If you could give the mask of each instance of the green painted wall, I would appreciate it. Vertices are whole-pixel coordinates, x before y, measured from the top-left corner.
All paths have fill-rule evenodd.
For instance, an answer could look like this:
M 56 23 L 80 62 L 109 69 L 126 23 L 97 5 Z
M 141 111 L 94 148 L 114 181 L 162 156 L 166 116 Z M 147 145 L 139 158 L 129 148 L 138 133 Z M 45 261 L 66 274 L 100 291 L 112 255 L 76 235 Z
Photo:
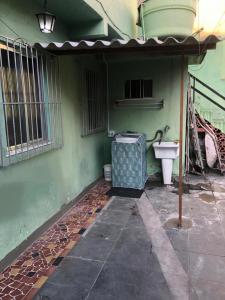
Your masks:
M 40 41 L 44 42 L 53 41 L 62 41 L 67 40 L 67 32 L 65 27 L 58 19 L 56 25 L 54 34 L 44 34 L 40 32 L 35 14 L 42 10 L 41 6 L 37 6 L 36 1 L 20 0 L 0 0 L 0 35 L 12 38 L 18 38 L 18 36 L 22 38 L 28 42 L 35 42 Z M 14 29 L 15 33 L 11 31 Z M 10 31 L 9 27 L 12 29 Z
M 207 55 L 201 65 L 193 66 L 189 66 L 189 72 L 207 84 L 211 86 L 220 93 L 225 96 L 225 41 L 217 43 L 217 49 L 208 51 Z M 224 111 L 212 104 L 207 100 L 200 96 L 196 96 L 196 107 L 202 116 L 219 128 L 225 133 L 225 115 Z M 204 92 L 215 101 L 224 106 L 225 108 L 225 101 L 219 98 L 209 91 L 201 86 L 197 84 L 197 88 Z
M 126 62 L 114 62 L 109 65 L 109 79 L 110 87 L 109 91 L 111 108 L 110 113 L 110 129 L 117 132 L 126 131 L 135 131 L 147 134 L 148 139 L 152 139 L 158 129 L 163 129 L 167 124 L 171 128 L 166 137 L 170 141 L 179 140 L 179 112 L 180 90 L 180 58 L 149 58 L 151 59 L 139 61 L 134 59 Z M 124 99 L 124 84 L 127 79 L 139 79 L 142 78 L 148 78 L 153 80 L 153 96 L 157 98 L 164 99 L 164 108 L 160 110 L 152 110 L 125 108 L 121 109 L 113 107 L 114 100 Z M 148 173 L 153 174 L 161 171 L 161 161 L 155 159 L 152 147 L 148 150 Z M 175 160 L 173 173 L 178 175 L 178 160 Z
M 137 16 L 137 4 L 136 0 L 100 0 L 105 9 L 105 12 L 97 0 L 79 0 L 74 1 L 70 0 L 63 1 L 59 0 L 49 1 L 48 4 L 49 10 L 56 15 L 57 19 L 54 32 L 53 34 L 42 34 L 39 30 L 35 14 L 43 10 L 43 0 L 0 0 L 0 34 L 9 37 L 17 37 L 17 34 L 29 42 L 35 42 L 40 41 L 44 42 L 53 41 L 61 41 L 88 38 L 107 38 L 107 34 L 110 34 L 110 38 L 122 37 L 128 39 L 121 31 L 132 37 L 136 37 L 137 33 L 137 28 L 136 24 Z M 6 23 L 17 33 L 13 33 L 5 24 Z M 111 30 L 107 28 L 110 25 Z
M 103 0 L 99 1 L 93 0 L 85 0 L 85 2 L 92 6 L 102 17 L 106 19 L 107 23 L 117 32 L 124 38 L 127 39 L 129 34 L 130 37 L 137 37 L 137 27 L 136 25 L 138 12 L 137 7 L 137 0 Z M 107 16 L 105 13 L 99 2 L 102 3 L 107 13 Z M 126 35 L 122 34 L 126 32 Z M 108 15 L 110 18 L 109 20 Z M 113 22 L 112 24 L 111 19 Z M 116 26 L 113 25 L 116 24 Z
M 102 167 L 104 163 L 106 133 L 100 133 L 86 137 L 81 138 L 81 112 L 82 92 L 81 75 L 83 67 L 87 65 L 92 65 L 95 69 L 97 64 L 85 57 L 83 61 L 79 58 L 63 56 L 60 60 L 63 81 L 62 84 L 62 112 L 64 145 L 62 149 L 48 152 L 36 157 L 6 168 L 0 169 L 0 260 L 24 240 L 35 230 L 45 222 L 52 216 L 59 211 L 62 206 L 76 197 L 84 188 L 102 175 Z M 42 34 L 39 30 L 34 13 L 40 10 L 31 1 L 19 0 L 21 1 L 11 0 L 7 1 L 0 0 L 0 18 L 5 21 L 12 28 L 22 37 L 29 41 L 45 41 L 49 40 L 60 41 L 67 39 L 66 31 L 58 20 L 55 33 L 51 35 Z M 13 38 L 17 37 L 14 33 L 1 23 L 0 26 L 0 35 L 7 36 Z
M 62 84 L 62 100 L 63 104 L 62 109 L 64 140 L 64 145 L 62 149 L 49 152 L 39 156 L 12 166 L 0 170 L 0 259 L 25 239 L 36 229 L 57 212 L 58 212 L 63 205 L 69 202 L 75 197 L 89 184 L 102 175 L 102 167 L 104 163 L 104 156 L 106 133 L 101 133 L 81 138 L 81 111 L 80 111 L 82 96 L 80 77 L 82 62 L 77 63 L 73 57 L 63 57 L 61 60 L 62 76 L 64 80 Z

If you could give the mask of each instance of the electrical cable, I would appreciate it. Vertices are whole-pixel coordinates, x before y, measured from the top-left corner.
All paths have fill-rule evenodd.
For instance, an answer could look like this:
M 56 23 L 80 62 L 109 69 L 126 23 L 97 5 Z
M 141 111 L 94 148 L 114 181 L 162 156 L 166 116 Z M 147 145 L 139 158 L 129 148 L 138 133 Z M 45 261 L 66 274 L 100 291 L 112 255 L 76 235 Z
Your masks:
M 220 24 L 220 23 L 223 18 L 225 14 L 225 10 L 224 10 L 221 16 L 218 20 L 215 26 L 208 42 L 210 42 L 210 39 L 211 41 L 213 35 L 214 35 L 217 28 Z M 195 71 L 193 72 L 201 70 L 205 65 L 206 64 L 206 60 L 205 59 L 202 65 L 201 64 L 199 68 L 193 69 L 192 70 L 190 67 L 191 71 Z M 202 49 L 201 53 L 198 54 L 201 55 L 204 51 L 206 47 L 206 44 Z
M 21 35 L 17 34 L 17 32 L 8 25 L 5 21 L 0 18 L 0 22 L 3 24 L 12 32 L 19 38 L 21 37 L 19 36 Z
M 124 32 L 116 25 L 112 19 L 108 14 L 104 6 L 101 1 L 97 0 L 95 0 L 101 7 L 105 14 L 113 25 L 114 25 L 115 29 L 116 27 L 118 31 L 119 29 L 119 32 L 126 36 L 130 39 L 132 38 L 130 35 Z

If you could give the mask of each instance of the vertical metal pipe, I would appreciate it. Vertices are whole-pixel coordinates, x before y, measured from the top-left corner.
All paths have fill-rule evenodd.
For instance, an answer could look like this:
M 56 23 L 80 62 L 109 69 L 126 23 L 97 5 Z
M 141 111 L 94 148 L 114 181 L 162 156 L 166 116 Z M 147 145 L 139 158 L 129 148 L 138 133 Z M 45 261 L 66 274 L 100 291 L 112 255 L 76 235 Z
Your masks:
M 195 89 L 196 81 L 194 77 L 193 80 L 193 87 L 194 85 L 193 94 L 193 103 L 195 103 Z
M 58 124 L 59 126 L 58 117 L 58 83 L 59 85 L 58 78 L 58 74 L 57 70 L 58 71 L 57 61 L 58 60 L 54 59 L 54 80 L 55 96 L 55 118 L 56 134 L 56 138 L 55 136 L 56 143 L 56 147 L 58 147 L 59 141 L 59 129 Z
M 186 112 L 187 110 L 186 114 L 187 116 L 186 129 L 186 172 L 189 173 L 189 105 L 190 89 L 190 81 L 188 87 L 187 99 Z
M 59 109 L 59 120 L 60 136 L 60 145 L 64 144 L 63 143 L 63 130 L 62 113 L 61 105 L 62 93 L 62 77 L 61 72 L 60 61 L 57 57 L 58 74 L 58 78 L 59 82 L 58 81 L 59 95 L 58 93 L 59 97 L 58 101 Z
M 142 29 L 143 39 L 146 40 L 145 29 L 144 19 L 143 10 L 143 5 L 144 5 L 142 2 L 141 6 L 140 11 L 141 9 L 141 25 Z
M 25 84 L 24 71 L 23 58 L 22 51 L 22 47 L 21 42 L 19 46 L 20 48 L 20 61 L 21 75 L 22 83 L 23 99 L 25 114 L 24 118 L 25 118 L 26 129 L 27 145 L 27 156 L 29 159 L 30 155 L 29 146 L 30 142 L 29 129 L 28 116 L 28 112 L 27 108 L 28 108 L 27 100 L 27 96 Z
M 20 102 L 21 104 L 20 97 L 19 80 L 18 71 L 18 67 L 16 66 L 18 66 L 16 54 L 16 47 L 14 42 L 14 59 L 15 63 L 16 77 L 16 86 L 17 94 L 18 110 L 19 121 L 20 137 L 20 149 L 22 154 L 23 148 L 22 149 L 23 140 L 22 123 L 21 116 L 21 111 Z
M 179 187 L 178 191 L 179 197 L 179 212 L 178 227 L 182 227 L 182 206 L 183 186 L 183 156 L 183 129 L 184 101 L 184 61 L 185 59 L 183 55 L 181 58 L 181 70 L 180 89 L 180 128 L 179 139 L 180 143 L 179 148 Z
M 37 142 L 38 149 L 39 147 L 39 137 L 38 120 L 37 107 L 37 103 L 36 86 L 35 70 L 34 67 L 34 59 L 33 50 L 31 46 L 31 54 L 32 70 L 33 85 L 34 97 L 34 102 L 33 104 L 35 108 L 35 114 L 36 128 L 36 132 L 37 140 L 34 142 Z
M 5 130 L 6 138 L 6 148 L 8 148 L 9 142 L 8 129 L 7 122 L 6 118 L 7 118 L 5 102 L 5 92 L 4 88 L 5 76 L 3 68 L 2 51 L 0 47 L 0 61 L 1 77 L 0 76 L 1 80 L 2 98 L 3 96 L 2 102 L 2 106 L 4 121 Z M 2 150 L 1 153 L 2 165 L 4 165 L 3 152 Z M 8 161 L 10 164 L 11 160 L 10 153 L 9 151 Z M 2 147 L 1 149 L 3 149 Z
M 47 118 L 46 114 L 45 103 L 47 100 L 45 96 L 45 79 L 44 66 L 43 57 L 42 54 L 40 58 L 41 68 L 41 74 L 42 74 L 41 78 L 42 94 L 42 102 L 43 100 L 42 107 L 42 112 L 44 124 L 44 130 L 45 140 L 48 141 L 47 129 L 46 118 Z
M 28 91 L 25 92 L 28 94 L 27 105 L 28 107 L 28 99 L 29 101 L 30 114 L 31 126 L 31 133 L 32 147 L 34 150 L 34 137 L 33 120 L 33 109 L 32 111 L 33 104 L 32 95 L 31 86 L 30 71 L 29 60 L 28 45 L 26 45 L 25 48 L 26 57 L 27 71 L 27 77 Z M 29 134 L 30 136 L 30 131 Z
M 52 129 L 53 135 L 53 147 L 55 147 L 56 140 L 55 123 L 55 95 L 54 90 L 56 87 L 54 85 L 54 75 L 53 77 L 54 69 L 54 62 L 52 57 L 51 59 L 51 65 L 50 69 L 51 71 L 50 76 L 51 84 L 50 88 L 51 86 L 52 97 L 51 106 L 52 122 L 52 127 L 53 131 Z
M 48 121 L 47 119 L 48 129 L 48 136 L 49 134 L 48 139 L 49 139 L 51 143 L 51 148 L 52 146 L 52 128 L 51 123 L 50 106 L 50 100 L 51 102 L 50 97 L 51 97 L 50 93 L 49 82 L 49 78 L 48 69 L 49 71 L 48 64 L 48 60 L 46 57 L 45 62 L 45 69 L 46 77 L 47 93 L 47 99 L 46 103 L 47 113 L 46 112 L 47 117 Z
M 39 59 L 38 54 L 36 48 L 35 51 L 36 63 L 37 71 L 38 87 L 38 96 L 39 102 L 38 100 L 39 110 L 41 126 L 41 149 L 43 152 L 43 146 L 44 148 L 43 141 L 44 135 L 43 122 L 42 105 L 43 102 L 41 90 L 42 86 L 41 88 L 40 73 L 41 71 L 39 67 Z
M 130 92 L 129 99 L 133 98 L 131 96 L 131 80 L 129 80 L 129 94 Z
M 17 149 L 16 136 L 15 119 L 14 107 L 13 90 L 13 78 L 14 74 L 13 73 L 13 69 L 11 66 L 9 51 L 9 47 L 8 40 L 7 38 L 6 48 L 7 46 L 7 52 L 8 70 L 8 76 L 7 81 L 8 79 L 8 85 L 10 85 L 10 104 L 8 104 L 11 109 L 12 115 L 13 131 L 13 135 L 14 145 L 11 145 L 15 147 L 15 154 L 17 154 Z M 10 152 L 10 145 L 8 145 L 8 152 Z M 5 117 L 8 118 L 8 116 Z

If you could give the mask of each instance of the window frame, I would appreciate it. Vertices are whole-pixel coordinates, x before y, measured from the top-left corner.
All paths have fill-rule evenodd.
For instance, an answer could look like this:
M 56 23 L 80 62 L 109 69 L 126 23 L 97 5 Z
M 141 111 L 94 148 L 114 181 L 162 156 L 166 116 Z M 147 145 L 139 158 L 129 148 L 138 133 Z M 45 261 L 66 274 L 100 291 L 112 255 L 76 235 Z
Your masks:
M 130 78 L 125 80 L 123 89 L 124 93 L 124 99 L 129 100 L 137 100 L 146 99 L 150 99 L 154 98 L 153 87 L 153 79 L 151 78 L 146 77 L 144 78 Z M 130 83 L 133 81 L 141 81 L 139 82 L 143 81 L 143 83 L 146 81 L 151 81 L 151 88 L 152 94 L 150 98 L 150 96 L 144 97 L 133 97 L 135 98 L 130 97 L 126 97 L 126 86 L 127 82 L 131 82 Z M 144 91 L 143 89 L 143 93 L 144 95 Z
M 53 94 L 54 83 L 56 87 L 56 81 L 51 83 L 53 87 L 50 87 L 48 75 L 47 64 L 52 63 L 51 60 L 56 58 L 56 56 L 50 55 L 45 52 L 40 51 L 22 42 L 15 43 L 11 39 L 0 37 L 0 167 L 6 167 L 10 165 L 30 158 L 47 151 L 54 149 L 61 148 L 63 144 L 62 137 L 61 95 L 61 90 L 59 84 L 58 98 L 51 102 L 49 89 L 52 88 L 52 92 Z M 13 132 L 15 145 L 9 145 L 9 137 L 7 131 L 9 127 L 5 108 L 6 105 L 15 105 L 15 103 L 20 103 L 19 98 L 15 102 L 11 102 L 12 98 L 10 95 L 10 102 L 6 103 L 4 96 L 3 84 L 2 55 L 2 51 L 12 51 L 14 54 L 14 60 L 17 53 L 20 57 L 24 57 L 28 54 L 21 51 L 25 51 L 29 48 L 32 54 L 32 65 L 35 58 L 36 62 L 36 73 L 34 73 L 34 66 L 32 66 L 31 76 L 35 75 L 38 82 L 38 88 L 33 85 L 32 89 L 22 91 L 23 95 L 22 96 L 24 101 L 21 102 L 24 107 L 26 117 L 24 122 L 26 123 L 26 142 L 20 143 L 17 143 L 17 138 Z M 32 109 L 36 110 L 36 131 L 36 138 L 32 137 L 30 131 L 34 129 L 31 118 L 27 109 L 28 105 L 30 105 L 30 114 Z M 51 119 L 53 115 L 56 123 L 57 120 L 58 131 L 61 136 L 52 138 L 53 133 L 52 132 L 56 130 L 52 120 Z M 20 62 L 20 69 L 16 71 L 19 72 L 19 80 L 26 80 L 26 76 L 21 72 L 22 67 Z M 34 96 L 38 101 L 31 102 L 26 100 L 26 96 L 31 100 Z M 43 65 L 43 59 L 46 59 L 46 73 L 43 66 Z M 39 137 L 38 130 L 39 125 L 41 126 L 41 137 Z M 21 126 L 19 132 L 20 140 L 22 141 L 22 137 Z M 38 67 L 39 59 L 42 59 L 42 66 Z M 16 51 L 16 45 L 20 48 L 21 52 Z M 17 86 L 16 91 L 17 95 L 14 97 L 19 97 L 18 94 L 19 91 Z M 21 116 L 19 112 L 19 121 L 21 125 Z M 18 77 L 15 82 L 18 86 Z M 31 122 L 28 128 L 29 117 Z M 13 122 L 15 122 L 15 118 L 13 114 Z M 35 88 L 35 93 L 31 94 Z M 35 51 L 36 57 L 34 53 L 31 51 Z M 37 107 L 39 111 L 37 115 Z M 41 121 L 41 125 L 37 124 Z M 41 120 L 37 121 L 39 117 Z M 22 50 L 21 47 L 25 47 Z
M 96 68 L 87 67 L 83 69 L 82 84 L 83 95 L 82 100 L 82 131 L 81 136 L 83 137 L 103 132 L 106 130 L 106 101 L 103 78 L 101 70 L 96 70 Z M 89 117 L 91 113 L 89 110 L 89 105 L 88 107 L 89 101 L 88 96 L 87 77 L 87 73 L 91 73 L 95 74 L 97 82 L 97 100 L 98 98 L 97 105 L 97 111 L 93 111 L 91 112 L 96 114 L 96 117 L 95 122 L 99 124 L 99 126 L 90 128 L 90 123 L 94 120 L 90 120 Z

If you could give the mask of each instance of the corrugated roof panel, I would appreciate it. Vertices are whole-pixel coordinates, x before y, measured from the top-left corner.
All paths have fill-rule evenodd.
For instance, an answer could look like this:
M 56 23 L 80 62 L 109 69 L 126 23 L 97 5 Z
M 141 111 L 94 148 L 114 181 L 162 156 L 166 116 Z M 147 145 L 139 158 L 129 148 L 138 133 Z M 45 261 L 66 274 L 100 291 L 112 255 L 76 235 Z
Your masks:
M 160 50 L 164 48 L 169 49 L 188 49 L 200 47 L 205 50 L 214 47 L 219 40 L 216 36 L 212 35 L 200 42 L 195 38 L 191 36 L 181 41 L 173 37 L 169 37 L 164 40 L 161 40 L 157 38 L 151 38 L 145 41 L 140 39 L 131 39 L 128 41 L 119 39 L 110 41 L 99 40 L 95 41 L 89 41 L 83 40 L 75 42 L 71 41 L 66 41 L 62 43 L 57 42 L 43 43 L 35 43 L 34 46 L 38 48 L 42 48 L 47 50 L 56 52 L 61 51 L 71 51 L 75 52 L 77 51 L 81 52 L 83 50 L 89 51 L 93 50 L 116 49 L 134 49 L 145 48 L 150 50 L 155 48 Z

